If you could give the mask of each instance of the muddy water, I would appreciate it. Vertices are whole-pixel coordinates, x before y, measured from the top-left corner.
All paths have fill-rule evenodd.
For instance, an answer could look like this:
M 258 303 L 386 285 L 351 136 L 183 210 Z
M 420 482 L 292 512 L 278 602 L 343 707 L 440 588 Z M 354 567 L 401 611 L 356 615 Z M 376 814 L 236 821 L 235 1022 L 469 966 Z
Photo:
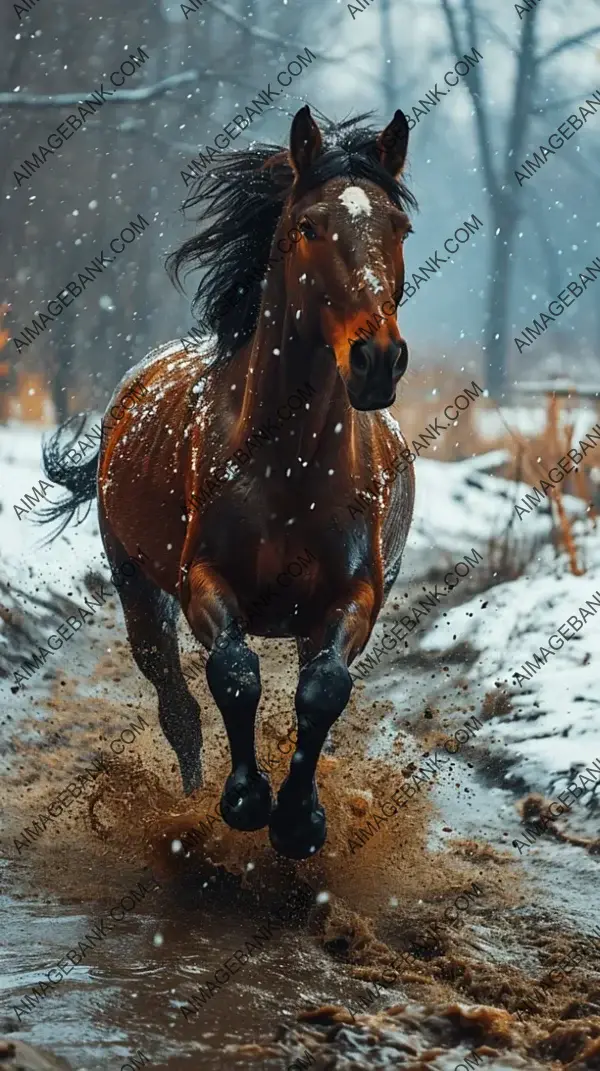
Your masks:
M 393 681 L 383 672 L 358 689 L 320 765 L 319 780 L 329 822 L 329 840 L 317 859 L 298 864 L 277 859 L 265 833 L 239 834 L 208 818 L 220 793 L 228 766 L 222 722 L 201 680 L 194 687 L 204 713 L 205 785 L 192 801 L 183 800 L 174 759 L 157 726 L 154 695 L 133 666 L 116 612 L 108 627 L 68 650 L 69 663 L 53 682 L 39 681 L 11 705 L 4 729 L 2 916 L 4 1031 L 63 1056 L 77 1069 L 120 1068 L 141 1051 L 153 1065 L 168 1068 L 290 1067 L 292 1059 L 310 1050 L 320 1066 L 393 1067 L 403 1052 L 419 1067 L 453 1068 L 473 1046 L 482 1046 L 489 1067 L 566 1066 L 600 1033 L 600 956 L 590 947 L 581 968 L 519 1022 L 509 1014 L 532 993 L 532 984 L 597 924 L 596 860 L 583 850 L 546 840 L 521 859 L 510 846 L 520 824 L 501 761 L 470 741 L 432 784 L 358 849 L 354 833 L 403 780 L 402 773 L 473 713 L 460 666 L 426 665 L 413 656 L 403 663 L 404 694 L 398 703 L 398 666 Z M 287 643 L 262 642 L 261 756 L 278 754 L 275 745 L 292 725 L 295 655 Z M 20 833 L 99 751 L 113 755 L 105 771 L 27 847 Z M 21 999 L 71 950 L 77 965 L 26 1012 Z M 116 758 L 107 745 L 142 714 L 147 724 Z M 462 911 L 444 912 L 474 881 L 482 892 Z M 223 963 L 244 948 L 252 952 L 233 977 L 223 980 Z M 469 1021 L 453 1008 L 456 1001 L 495 1007 Z M 388 1018 L 362 1014 L 367 1000 L 369 1013 L 411 1001 L 409 1019 L 398 1010 Z M 330 1010 L 299 1024 L 299 1012 L 339 1004 L 352 1013 Z M 195 1012 L 188 1003 L 201 986 L 208 998 Z M 284 763 L 271 775 L 275 789 L 285 773 Z M 578 1067 L 599 1067 L 592 1052 Z

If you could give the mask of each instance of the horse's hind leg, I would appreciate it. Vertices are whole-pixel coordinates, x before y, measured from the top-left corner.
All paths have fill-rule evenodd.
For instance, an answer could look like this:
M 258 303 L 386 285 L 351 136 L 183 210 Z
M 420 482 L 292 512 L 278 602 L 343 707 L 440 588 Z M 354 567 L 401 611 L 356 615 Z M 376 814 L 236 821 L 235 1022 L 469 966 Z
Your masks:
M 177 755 L 185 794 L 190 795 L 202 782 L 201 763 L 200 759 L 202 740 L 199 705 L 190 693 L 181 669 L 176 627 L 179 610 L 178 600 L 163 591 L 143 573 L 141 568 L 136 568 L 133 575 L 124 579 L 119 591 L 132 653 L 140 670 L 157 690 L 160 725 L 167 740 Z M 130 560 L 119 542 L 114 537 L 104 534 L 104 542 L 107 555 L 115 573 L 119 573 L 119 566 Z
M 346 597 L 336 600 L 335 606 L 326 617 L 325 625 L 315 629 L 303 651 L 319 652 L 301 666 L 295 700 L 297 719 L 297 741 L 288 776 L 282 785 L 270 820 L 270 837 L 272 845 L 280 854 L 297 859 L 309 857 L 321 848 L 326 838 L 325 812 L 319 802 L 315 777 L 317 763 L 328 732 L 347 705 L 353 685 L 347 664 L 362 649 L 370 634 L 375 592 L 370 583 L 356 579 Z

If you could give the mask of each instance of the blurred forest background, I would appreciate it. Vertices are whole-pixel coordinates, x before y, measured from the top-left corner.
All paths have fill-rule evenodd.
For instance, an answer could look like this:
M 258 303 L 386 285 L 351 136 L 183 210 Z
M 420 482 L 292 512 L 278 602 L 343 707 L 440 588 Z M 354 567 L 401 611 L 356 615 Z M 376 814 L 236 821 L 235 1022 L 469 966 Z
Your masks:
M 375 0 L 363 10 L 335 0 L 206 0 L 195 10 L 169 0 L 90 3 L 70 0 L 41 0 L 22 16 L 5 0 L 0 16 L 4 55 L 0 89 L 1 272 L 0 301 L 11 305 L 3 326 L 14 336 L 140 212 L 152 225 L 23 353 L 9 341 L 0 355 L 13 371 L 39 374 L 51 393 L 57 417 L 89 405 L 102 408 L 124 370 L 160 342 L 186 334 L 193 324 L 188 301 L 173 288 L 164 269 L 165 255 L 194 229 L 179 213 L 186 190 L 180 174 L 190 160 L 307 46 L 318 57 L 236 142 L 239 147 L 255 139 L 287 144 L 291 117 L 304 102 L 337 120 L 372 108 L 384 126 L 398 106 L 408 113 L 451 70 L 459 57 L 476 47 L 484 58 L 412 129 L 407 178 L 421 206 L 406 253 L 408 277 L 474 212 L 486 225 L 407 303 L 400 316 L 414 366 L 480 372 L 497 399 L 523 380 L 560 373 L 595 381 L 600 347 L 600 282 L 592 287 L 520 357 L 512 340 L 600 251 L 600 110 L 521 187 L 513 173 L 600 84 L 600 2 L 540 0 L 530 8 L 491 0 Z M 21 94 L 90 96 L 141 44 L 150 57 L 122 89 L 157 88 L 146 100 L 119 102 L 110 100 L 20 188 L 13 174 L 74 108 L 51 103 L 19 105 Z M 169 91 L 156 85 L 183 72 L 194 72 Z

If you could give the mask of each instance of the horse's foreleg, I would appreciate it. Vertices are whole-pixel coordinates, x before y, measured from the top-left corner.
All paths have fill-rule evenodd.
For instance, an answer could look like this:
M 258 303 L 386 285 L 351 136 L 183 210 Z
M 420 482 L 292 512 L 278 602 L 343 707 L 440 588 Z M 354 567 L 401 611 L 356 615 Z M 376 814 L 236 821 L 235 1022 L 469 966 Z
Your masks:
M 211 652 L 206 665 L 207 683 L 223 718 L 229 741 L 232 765 L 221 799 L 221 812 L 228 825 L 239 830 L 256 830 L 268 824 L 272 801 L 269 780 L 257 764 L 255 750 L 255 718 L 261 694 L 261 686 L 258 656 L 245 643 L 243 632 L 239 624 L 240 612 L 235 596 L 226 583 L 205 564 L 195 564 L 190 567 L 186 584 L 182 588 L 182 605 L 194 634 Z
M 370 633 L 374 599 L 373 587 L 366 582 L 356 581 L 345 599 L 336 599 L 335 607 L 326 615 L 325 626 L 321 626 L 309 639 L 312 649 L 319 652 L 301 667 L 295 700 L 298 728 L 297 746 L 291 762 L 289 775 L 281 786 L 270 824 L 270 838 L 274 848 L 281 854 L 298 859 L 308 857 L 321 848 L 326 838 L 325 812 L 319 802 L 315 776 L 317 763 L 328 732 L 347 705 L 352 686 L 348 663 L 365 644 Z

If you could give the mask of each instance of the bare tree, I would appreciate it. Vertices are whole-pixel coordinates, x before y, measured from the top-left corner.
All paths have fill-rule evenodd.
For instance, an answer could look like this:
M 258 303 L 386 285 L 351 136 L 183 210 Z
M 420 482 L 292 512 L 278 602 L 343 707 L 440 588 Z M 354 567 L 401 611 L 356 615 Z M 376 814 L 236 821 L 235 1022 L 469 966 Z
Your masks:
M 540 51 L 537 45 L 537 24 L 542 8 L 534 6 L 521 17 L 519 36 L 515 59 L 516 68 L 512 97 L 504 127 L 504 143 L 497 151 L 492 142 L 491 129 L 492 121 L 491 106 L 483 91 L 482 74 L 479 67 L 473 69 L 466 83 L 473 102 L 476 136 L 489 204 L 492 239 L 484 345 L 487 355 L 487 386 L 494 396 L 500 396 L 505 385 L 508 342 L 508 316 L 517 223 L 524 209 L 523 191 L 515 181 L 513 172 L 528 151 L 528 138 L 534 117 L 549 109 L 537 106 L 536 99 L 544 80 L 546 65 L 561 54 L 582 44 L 600 32 L 599 24 L 577 34 L 565 36 L 548 50 Z M 475 0 L 446 0 L 440 0 L 448 29 L 452 50 L 458 62 L 468 47 L 479 48 L 481 25 L 489 22 L 487 15 L 477 9 Z M 503 31 L 492 25 L 494 36 L 510 49 L 510 44 Z

